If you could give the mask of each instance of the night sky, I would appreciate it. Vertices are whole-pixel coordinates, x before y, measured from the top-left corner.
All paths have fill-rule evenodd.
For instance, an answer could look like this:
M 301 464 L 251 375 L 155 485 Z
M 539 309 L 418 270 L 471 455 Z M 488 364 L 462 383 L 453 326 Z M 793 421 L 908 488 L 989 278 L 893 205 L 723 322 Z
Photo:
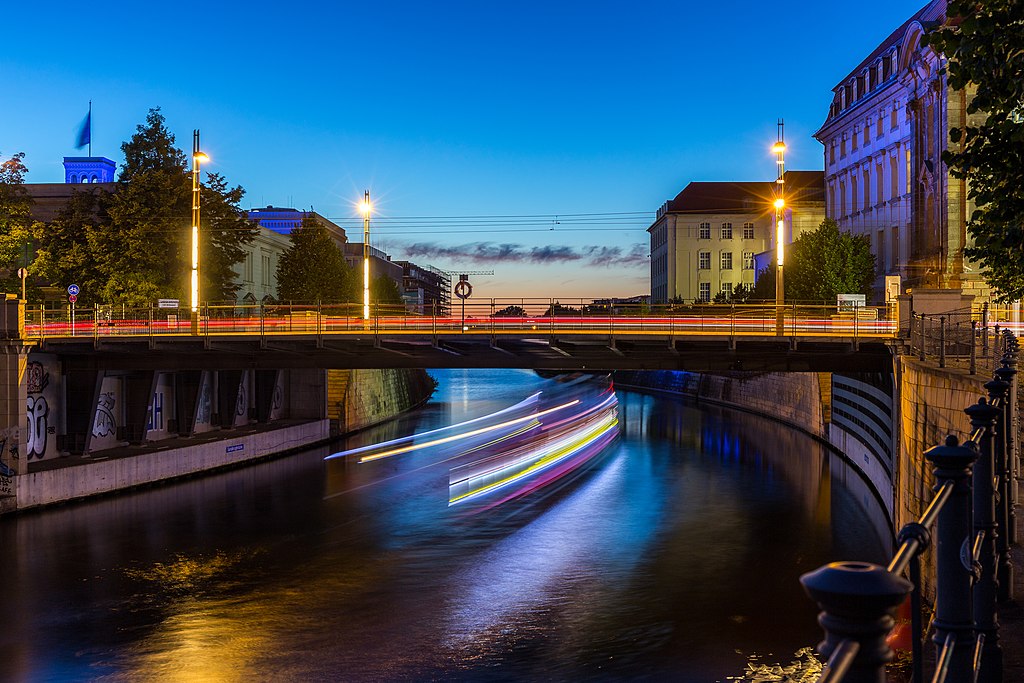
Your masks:
M 25 151 L 29 182 L 63 182 L 62 156 L 86 155 L 74 147 L 79 126 L 93 100 L 93 154 L 122 162 L 120 147 L 152 107 L 160 106 L 180 147 L 188 148 L 192 129 L 198 127 L 213 170 L 247 189 L 243 209 L 269 205 L 311 208 L 349 229 L 354 242 L 362 239 L 355 203 L 368 188 L 375 202 L 372 242 L 397 257 L 448 269 L 494 269 L 496 276 L 474 278 L 474 296 L 592 297 L 649 293 L 648 228 L 658 207 L 693 180 L 772 180 L 776 169 L 770 150 L 779 117 L 786 119 L 787 169 L 822 169 L 822 147 L 810 136 L 824 120 L 834 85 L 925 2 L 921 0 L 850 4 L 813 2 L 513 2 L 215 3 L 12 3 L 4 7 L 4 46 L 0 54 L 0 157 Z

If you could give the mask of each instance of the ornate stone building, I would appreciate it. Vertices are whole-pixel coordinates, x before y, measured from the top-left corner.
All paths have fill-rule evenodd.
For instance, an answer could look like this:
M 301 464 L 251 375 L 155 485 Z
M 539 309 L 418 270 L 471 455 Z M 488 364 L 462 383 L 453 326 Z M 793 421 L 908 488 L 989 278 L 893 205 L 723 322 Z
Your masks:
M 900 26 L 833 88 L 833 96 L 826 121 L 814 135 L 824 146 L 827 215 L 835 219 L 842 230 L 869 237 L 879 273 L 875 288 L 880 300 L 885 275 L 900 275 L 904 288 L 951 288 L 986 297 L 988 291 L 972 264 L 965 261 L 964 248 L 967 244 L 966 220 L 974 206 L 967 200 L 965 182 L 951 177 L 940 156 L 949 145 L 949 130 L 964 123 L 968 93 L 950 90 L 943 72 L 944 57 L 921 45 L 921 38 L 930 27 L 945 21 L 946 0 L 933 0 Z

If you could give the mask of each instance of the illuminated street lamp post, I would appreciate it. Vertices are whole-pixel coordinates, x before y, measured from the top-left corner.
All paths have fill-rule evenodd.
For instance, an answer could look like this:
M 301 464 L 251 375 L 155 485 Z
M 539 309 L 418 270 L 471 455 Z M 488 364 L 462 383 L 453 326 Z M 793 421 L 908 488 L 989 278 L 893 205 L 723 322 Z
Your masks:
M 364 198 L 360 205 L 360 209 L 363 214 L 364 219 L 363 260 L 363 316 L 364 320 L 368 320 L 370 316 L 370 272 L 369 227 L 370 215 L 372 207 L 369 190 L 364 190 Z
M 200 253 L 199 236 L 200 214 L 200 163 L 209 160 L 209 156 L 200 151 L 199 144 L 200 132 L 196 129 L 193 136 L 193 147 L 192 230 L 191 269 L 191 323 L 193 334 L 198 334 L 199 330 L 200 272 Z
M 776 143 L 772 146 L 772 150 L 776 155 L 778 174 L 776 181 L 774 207 L 776 254 L 776 335 L 781 337 L 784 333 L 784 248 L 785 226 L 784 171 L 784 157 L 786 146 L 783 140 L 783 123 L 781 119 L 778 123 L 778 138 Z

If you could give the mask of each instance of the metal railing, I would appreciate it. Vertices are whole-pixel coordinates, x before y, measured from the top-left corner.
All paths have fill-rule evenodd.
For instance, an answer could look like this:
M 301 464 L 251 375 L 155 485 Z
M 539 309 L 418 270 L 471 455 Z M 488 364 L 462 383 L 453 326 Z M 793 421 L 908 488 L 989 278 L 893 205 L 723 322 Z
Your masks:
M 932 683 L 971 681 L 993 682 L 1002 680 L 1002 651 L 998 634 L 997 603 L 1013 599 L 1010 546 L 1016 543 L 1017 525 L 1014 515 L 1019 469 L 1017 374 L 1020 341 L 1006 329 L 993 340 L 1002 351 L 998 367 L 985 387 L 988 396 L 965 409 L 971 425 L 970 437 L 962 444 L 951 434 L 942 445 L 928 449 L 923 455 L 934 467 L 935 495 L 919 519 L 902 527 L 897 539 L 899 546 L 888 567 L 858 562 L 834 562 L 800 577 L 804 588 L 823 610 L 818 620 L 826 634 L 818 649 L 828 660 L 818 681 L 860 683 L 885 681 L 885 666 L 894 656 L 886 640 L 895 625 L 896 610 L 910 595 L 913 668 L 913 681 L 924 682 L 922 607 L 920 557 L 935 537 L 935 588 L 933 638 L 937 650 Z
M 990 308 L 987 303 L 980 307 L 958 309 L 941 313 L 924 314 L 911 312 L 907 324 L 907 329 L 900 332 L 907 341 L 909 352 L 923 360 L 927 358 L 934 360 L 942 367 L 952 366 L 966 368 L 972 374 L 995 371 L 1004 352 L 1002 348 L 1003 332 L 1008 330 L 1019 335 L 1024 327 L 1019 321 L 1020 310 L 1010 307 Z
M 747 304 L 666 305 L 624 304 L 609 305 L 593 299 L 567 302 L 553 299 L 491 299 L 474 301 L 445 310 L 410 311 L 402 306 L 373 305 L 369 320 L 362 317 L 360 304 L 203 305 L 195 314 L 186 308 L 79 309 L 72 315 L 69 309 L 26 308 L 24 338 L 31 340 L 80 337 L 104 338 L 250 335 L 267 336 L 296 335 L 419 335 L 458 334 L 462 335 L 587 334 L 613 338 L 617 333 L 661 335 L 770 336 L 774 335 L 866 339 L 892 339 L 898 328 L 885 307 L 844 307 L 791 303 L 784 308 L 782 330 L 778 329 L 775 305 Z

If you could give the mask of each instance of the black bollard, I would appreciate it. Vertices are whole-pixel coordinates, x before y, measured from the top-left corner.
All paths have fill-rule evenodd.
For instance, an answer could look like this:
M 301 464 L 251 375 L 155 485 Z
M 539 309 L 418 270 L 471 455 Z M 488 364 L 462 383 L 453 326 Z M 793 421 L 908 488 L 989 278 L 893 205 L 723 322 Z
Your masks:
M 994 490 L 995 512 L 994 518 L 996 538 L 996 574 L 998 586 L 997 598 L 999 602 L 1005 602 L 1011 599 L 1013 570 L 1008 538 L 1009 518 L 1008 500 L 1009 476 L 1006 444 L 1008 436 L 1005 405 L 1006 395 L 1010 385 L 999 376 L 1000 370 L 996 370 L 996 378 L 984 385 L 989 395 L 989 405 L 994 407 L 996 412 L 992 435 L 993 470 L 995 485 Z
M 972 469 L 978 455 L 974 449 L 959 445 L 956 436 L 949 435 L 943 445 L 928 449 L 923 456 L 933 464 L 937 492 L 946 486 L 952 486 L 952 491 L 937 517 L 935 538 L 936 591 L 933 641 L 936 645 L 936 660 L 940 660 L 942 647 L 950 635 L 954 640 L 953 651 L 950 657 L 947 681 L 967 681 L 973 679 L 974 620 L 972 587 L 974 572 L 968 569 L 961 554 L 964 548 L 970 549 L 972 545 Z
M 1004 416 L 1006 428 L 1006 454 L 1008 481 L 1006 506 L 1009 510 L 1006 530 L 1008 543 L 1015 546 L 1018 542 L 1018 527 L 1015 510 L 1019 500 L 1018 478 L 1020 474 L 1020 452 L 1019 448 L 1017 378 L 1017 353 L 1013 351 L 1018 340 L 1014 339 L 1008 353 L 1003 357 L 1002 367 L 995 372 L 996 376 L 1010 384 L 1006 397 Z
M 835 562 L 799 577 L 806 592 L 822 609 L 818 620 L 825 633 L 825 639 L 818 646 L 818 651 L 827 659 L 843 641 L 856 641 L 859 645 L 859 649 L 843 680 L 847 683 L 886 683 L 885 666 L 895 655 L 885 640 L 895 624 L 895 612 L 912 588 L 912 583 L 877 565 L 859 562 Z
M 978 459 L 974 468 L 972 484 L 973 490 L 974 539 L 979 532 L 985 535 L 981 540 L 978 561 L 982 572 L 973 589 L 975 624 L 979 635 L 984 635 L 984 643 L 977 680 L 981 683 L 994 683 L 1002 680 L 1002 650 L 999 641 L 999 624 L 996 609 L 998 590 L 996 540 L 994 471 L 993 430 L 999 411 L 987 403 L 986 398 L 980 398 L 977 403 L 964 410 L 970 418 L 973 432 L 981 431 L 978 440 Z

